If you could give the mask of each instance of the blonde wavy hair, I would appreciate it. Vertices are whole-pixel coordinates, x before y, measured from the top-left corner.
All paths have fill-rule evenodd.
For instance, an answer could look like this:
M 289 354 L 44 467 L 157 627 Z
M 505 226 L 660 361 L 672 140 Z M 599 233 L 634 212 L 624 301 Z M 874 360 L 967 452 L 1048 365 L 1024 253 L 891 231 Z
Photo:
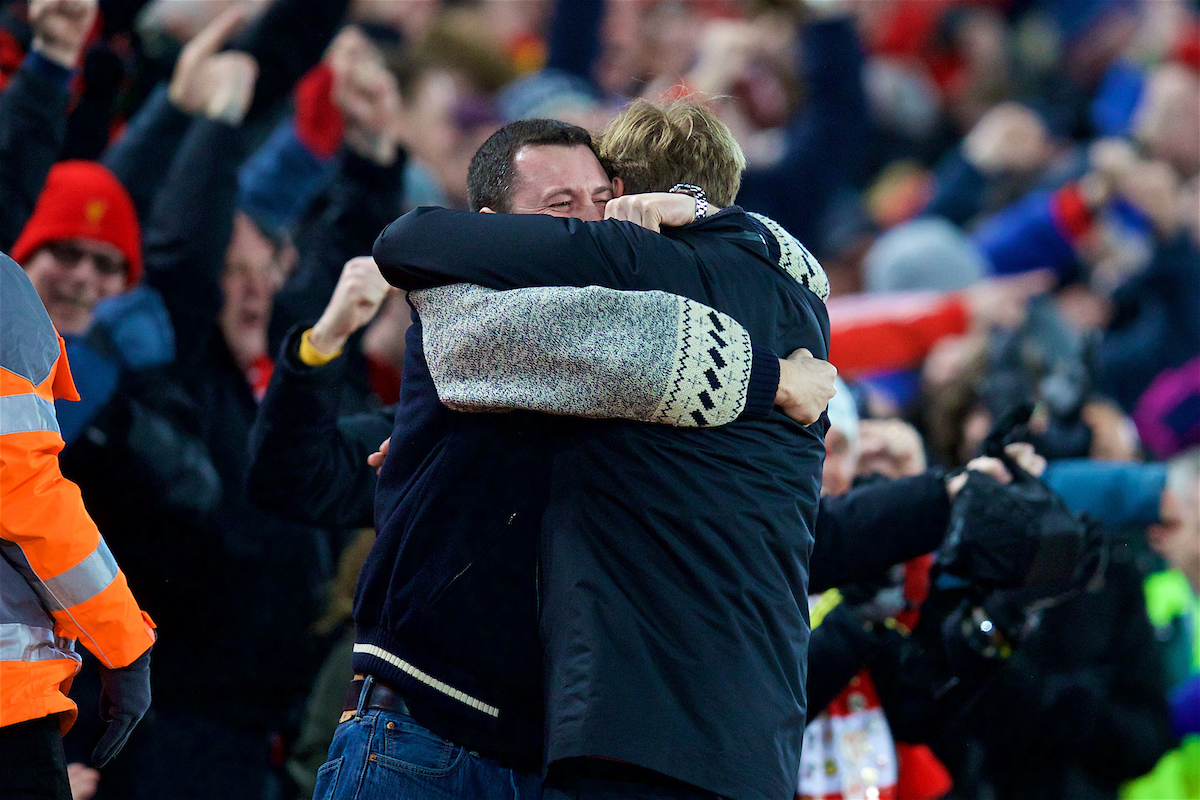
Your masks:
M 661 105 L 642 99 L 631 102 L 609 124 L 596 141 L 598 155 L 610 174 L 622 178 L 625 193 L 665 191 L 680 183 L 697 185 L 705 191 L 710 203 L 717 209 L 734 203 L 746 165 L 745 155 L 729 128 L 696 98 L 685 98 Z

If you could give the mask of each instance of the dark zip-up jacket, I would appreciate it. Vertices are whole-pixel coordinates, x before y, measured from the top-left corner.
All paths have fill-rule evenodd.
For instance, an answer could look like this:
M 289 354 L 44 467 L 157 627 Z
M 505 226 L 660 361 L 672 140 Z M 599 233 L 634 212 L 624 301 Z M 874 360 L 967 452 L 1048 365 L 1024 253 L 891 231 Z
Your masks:
M 512 562 L 498 553 L 529 498 L 548 498 L 541 561 L 547 580 L 531 587 L 540 603 L 546 650 L 547 760 L 592 755 L 631 762 L 737 800 L 764 800 L 794 794 L 805 711 L 808 564 L 818 503 L 825 422 L 807 428 L 775 413 L 770 418 L 687 432 L 623 422 L 571 420 L 556 437 L 552 476 L 546 463 L 534 466 L 535 482 L 515 488 L 510 505 L 497 509 L 484 553 L 464 561 L 467 569 L 503 569 Z M 742 322 L 758 345 L 782 353 L 806 346 L 818 358 L 827 358 L 829 321 L 819 298 L 777 267 L 755 222 L 735 207 L 663 236 L 624 222 L 585 222 L 542 216 L 495 216 L 419 208 L 388 227 L 375 245 L 375 256 L 388 280 L 409 290 L 467 281 L 500 289 L 532 285 L 603 285 L 618 289 L 660 289 L 706 303 Z M 396 504 L 424 493 L 392 468 L 390 458 L 377 488 L 376 519 L 383 538 L 396 526 Z M 453 580 L 433 596 L 473 613 L 473 598 L 459 597 Z M 453 514 L 471 504 L 473 486 L 459 484 Z M 369 578 L 359 604 L 376 603 Z M 364 631 L 360 615 L 360 643 L 379 638 L 379 631 Z

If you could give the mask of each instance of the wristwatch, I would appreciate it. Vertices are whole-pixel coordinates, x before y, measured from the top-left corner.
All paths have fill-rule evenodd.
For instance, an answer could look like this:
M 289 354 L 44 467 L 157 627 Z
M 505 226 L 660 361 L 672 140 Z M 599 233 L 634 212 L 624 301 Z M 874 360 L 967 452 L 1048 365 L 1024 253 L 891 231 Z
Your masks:
M 705 191 L 700 187 L 692 184 L 678 183 L 669 190 L 670 193 L 678 193 L 692 196 L 695 200 L 696 205 L 694 221 L 703 218 L 707 215 L 708 207 L 708 203 Z

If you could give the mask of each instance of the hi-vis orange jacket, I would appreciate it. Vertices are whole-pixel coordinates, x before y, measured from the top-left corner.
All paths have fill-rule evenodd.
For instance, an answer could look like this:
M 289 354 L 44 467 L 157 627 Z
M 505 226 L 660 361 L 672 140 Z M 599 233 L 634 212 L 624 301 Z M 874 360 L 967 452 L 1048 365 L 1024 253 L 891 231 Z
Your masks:
M 64 733 L 76 719 L 76 705 L 65 695 L 81 661 L 73 646 L 78 639 L 107 667 L 124 667 L 140 657 L 156 639 L 151 619 L 138 608 L 124 577 L 84 507 L 78 488 L 60 474 L 57 457 L 63 446 L 53 404 L 54 398 L 79 399 L 67 365 L 64 345 L 22 268 L 0 253 L 0 727 L 61 712 L 61 726 Z

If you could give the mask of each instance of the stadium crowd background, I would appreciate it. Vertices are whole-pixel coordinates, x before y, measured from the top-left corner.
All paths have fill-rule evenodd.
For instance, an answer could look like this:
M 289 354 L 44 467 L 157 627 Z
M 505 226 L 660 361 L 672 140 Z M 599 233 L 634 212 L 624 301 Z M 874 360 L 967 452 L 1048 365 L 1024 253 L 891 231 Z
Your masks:
M 310 793 L 332 729 L 321 698 L 342 699 L 352 583 L 371 533 L 300 526 L 257 509 L 245 487 L 250 426 L 288 328 L 321 315 L 349 258 L 368 253 L 378 231 L 400 213 L 423 204 L 464 208 L 467 164 L 481 142 L 508 120 L 553 116 L 599 130 L 626 100 L 704 94 L 739 137 L 749 161 L 738 204 L 774 218 L 818 256 L 831 282 L 832 358 L 855 400 L 827 441 L 846 487 L 858 476 L 962 467 L 1006 407 L 1036 401 L 1031 439 L 1050 464 L 1051 485 L 1119 535 L 1108 594 L 1058 608 L 981 699 L 933 747 L 953 781 L 950 798 L 1031 798 L 1036 787 L 1059 786 L 1049 797 L 1200 797 L 1200 639 L 1197 635 L 1200 528 L 1195 461 L 1200 439 L 1200 10 L 1194 0 L 282 0 L 16 0 L 0 11 L 0 247 L 28 270 L 64 337 L 83 402 L 60 405 L 66 475 L 76 481 L 137 596 L 159 624 L 153 716 L 173 737 L 153 737 L 153 718 L 128 745 L 140 762 L 189 760 L 188 741 L 237 742 L 228 769 L 268 777 L 256 798 Z M 343 410 L 396 402 L 408 308 L 398 294 L 346 349 L 351 363 Z M 76 797 L 142 797 L 131 754 L 100 772 L 73 766 Z M 83 715 L 66 744 L 79 762 L 100 732 Z M 96 677 L 87 665 L 75 685 L 79 703 L 94 703 Z M 89 259 L 96 279 L 75 284 L 45 271 L 79 269 Z M 71 249 L 79 237 L 108 243 L 105 253 Z M 189 124 L 195 118 L 221 123 L 216 132 Z M 178 796 L 210 796 L 194 785 Z

